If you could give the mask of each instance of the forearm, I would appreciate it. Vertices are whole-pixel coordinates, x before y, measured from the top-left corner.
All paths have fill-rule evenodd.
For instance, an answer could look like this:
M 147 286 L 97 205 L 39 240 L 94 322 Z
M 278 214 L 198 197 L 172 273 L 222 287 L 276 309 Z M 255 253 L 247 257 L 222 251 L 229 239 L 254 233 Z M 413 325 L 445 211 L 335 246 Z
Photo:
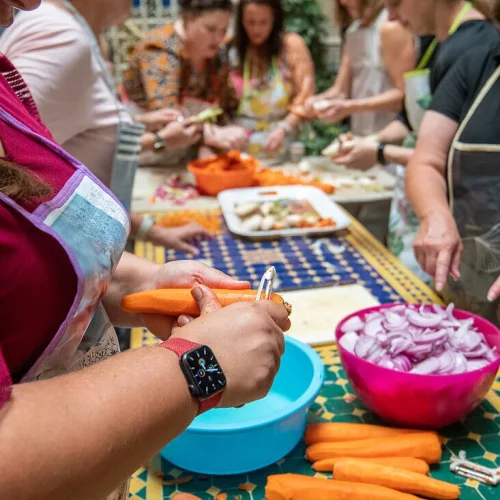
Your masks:
M 412 158 L 408 165 L 406 173 L 405 188 L 408 198 L 417 216 L 421 221 L 431 213 L 438 213 L 449 212 L 449 208 L 446 193 L 446 183 L 443 175 L 430 165 L 419 163 L 416 158 Z
M 400 146 L 388 144 L 384 150 L 384 155 L 387 163 L 392 163 L 404 166 L 408 164 L 414 152 L 414 148 L 407 148 Z
M 0 466 L 2 473 L 0 484 L 0 498 L 22 500 L 67 500 L 101 500 L 189 425 L 197 411 L 197 404 L 190 395 L 175 354 L 155 346 L 117 355 L 111 359 L 79 372 L 44 381 L 14 386 L 11 399 L 0 411 Z
M 404 140 L 408 135 L 410 131 L 405 125 L 405 124 L 398 120 L 393 120 L 383 129 L 379 132 L 375 134 L 376 140 L 380 142 L 385 142 L 389 144 L 401 145 Z
M 123 311 L 120 306 L 121 300 L 125 295 L 143 290 L 155 288 L 155 278 L 160 266 L 150 261 L 135 256 L 129 253 L 125 252 L 120 260 L 109 287 L 103 299 L 103 303 L 113 325 L 127 327 L 144 326 L 140 316 Z
M 401 90 L 396 87 L 381 94 L 369 98 L 355 99 L 351 99 L 349 102 L 349 108 L 352 114 L 364 112 L 396 112 L 400 110 L 403 102 L 404 94 Z
M 142 135 L 141 140 L 141 147 L 143 151 L 149 151 L 153 150 L 153 147 L 157 139 L 156 135 L 151 132 L 146 132 Z

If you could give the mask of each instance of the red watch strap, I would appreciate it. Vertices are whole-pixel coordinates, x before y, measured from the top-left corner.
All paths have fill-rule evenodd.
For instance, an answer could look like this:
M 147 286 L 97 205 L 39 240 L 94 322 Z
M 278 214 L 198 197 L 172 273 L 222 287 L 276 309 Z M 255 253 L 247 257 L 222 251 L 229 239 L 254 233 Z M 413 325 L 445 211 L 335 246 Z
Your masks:
M 187 352 L 200 346 L 201 345 L 181 338 L 172 338 L 174 339 L 169 339 L 157 345 L 172 351 L 181 359 L 182 355 Z M 198 415 L 216 407 L 219 403 L 222 397 L 222 391 L 209 398 L 204 400 L 198 399 L 199 404 Z

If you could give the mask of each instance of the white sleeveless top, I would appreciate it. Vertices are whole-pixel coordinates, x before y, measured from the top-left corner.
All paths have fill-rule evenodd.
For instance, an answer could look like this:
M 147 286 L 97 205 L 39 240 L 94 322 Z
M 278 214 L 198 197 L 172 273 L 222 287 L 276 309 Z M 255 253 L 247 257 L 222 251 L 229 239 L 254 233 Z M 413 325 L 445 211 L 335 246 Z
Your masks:
M 370 26 L 364 28 L 359 20 L 354 21 L 349 27 L 346 33 L 344 50 L 346 50 L 350 60 L 352 71 L 351 98 L 355 99 L 368 98 L 381 94 L 388 90 L 394 88 L 394 84 L 383 63 L 381 51 L 381 37 L 380 32 L 383 25 L 388 19 L 388 12 L 384 9 Z M 372 134 L 382 129 L 395 118 L 395 113 L 383 112 L 366 112 L 364 113 L 357 113 L 351 116 L 351 130 L 354 135 L 365 136 Z

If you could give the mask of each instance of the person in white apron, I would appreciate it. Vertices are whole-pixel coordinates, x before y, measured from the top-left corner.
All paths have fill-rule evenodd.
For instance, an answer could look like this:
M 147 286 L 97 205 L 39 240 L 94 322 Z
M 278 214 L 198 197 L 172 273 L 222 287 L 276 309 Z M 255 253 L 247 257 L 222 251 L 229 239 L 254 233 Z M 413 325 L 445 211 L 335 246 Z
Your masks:
M 417 145 L 414 160 L 409 164 L 407 185 L 408 195 L 422 223 L 415 242 L 415 249 L 418 261 L 435 279 L 437 289 L 442 292 L 445 299 L 458 307 L 472 311 L 500 325 L 499 303 L 496 296 L 487 294 L 500 272 L 500 175 L 498 169 L 500 154 L 500 134 L 494 124 L 498 117 L 500 89 L 500 35 L 497 42 L 473 50 L 461 59 L 442 83 L 435 96 L 429 113 L 425 116 L 421 131 L 421 141 Z M 440 185 L 446 179 L 448 200 Z M 424 204 L 421 199 L 425 190 L 427 199 Z M 457 80 L 462 84 L 458 87 L 453 83 Z M 449 150 L 447 166 L 444 159 Z M 429 145 L 429 137 L 434 139 Z
M 346 6 L 353 21 L 346 32 L 341 64 L 335 84 L 325 92 L 316 96 L 308 101 L 307 108 L 321 120 L 338 121 L 350 117 L 350 131 L 356 136 L 364 137 L 379 131 L 392 121 L 400 109 L 404 94 L 403 77 L 404 73 L 414 67 L 413 36 L 398 23 L 389 22 L 388 12 L 380 6 L 380 2 L 364 1 L 366 12 L 360 12 L 361 2 L 346 2 Z M 315 102 L 320 107 L 315 110 Z M 366 19 L 367 14 L 372 17 Z
M 296 33 L 285 33 L 284 20 L 284 12 L 281 0 L 243 0 L 239 3 L 236 21 L 234 46 L 231 52 L 232 80 L 239 102 L 234 121 L 250 132 L 247 152 L 267 162 L 278 163 L 285 160 L 291 142 L 297 135 L 302 119 L 300 112 L 305 102 L 314 92 L 314 67 L 310 53 L 303 39 Z
M 199 286 L 200 280 L 211 286 L 246 287 L 217 271 L 197 263 L 176 263 L 160 266 L 132 257 L 125 277 L 121 258 L 130 225 L 127 213 L 116 197 L 87 169 L 53 142 L 41 123 L 32 97 L 19 74 L 4 56 L 0 56 L 0 122 L 1 126 L 0 151 L 11 163 L 31 148 L 39 148 L 38 165 L 16 166 L 33 183 L 44 184 L 44 177 L 31 178 L 42 162 L 70 177 L 57 191 L 31 201 L 7 196 L 21 175 L 3 176 L 4 163 L 0 162 L 0 232 L 14 220 L 19 221 L 14 238 L 23 238 L 23 234 L 47 234 L 63 252 L 75 276 L 74 301 L 39 357 L 25 368 L 17 383 L 13 385 L 9 369 L 9 358 L 4 356 L 5 330 L 0 330 L 0 433 L 2 440 L 0 498 L 91 498 L 111 500 L 128 499 L 128 484 L 117 485 L 184 429 L 206 403 L 191 396 L 177 358 L 172 352 L 174 345 L 210 345 L 224 369 L 228 387 L 218 397 L 219 404 L 229 407 L 241 405 L 264 396 L 270 388 L 278 368 L 284 340 L 282 330 L 290 327 L 286 311 L 282 306 L 266 301 L 242 304 L 222 310 L 207 287 Z M 193 320 L 180 329 L 172 330 L 173 317 L 125 317 L 117 311 L 123 294 L 161 285 L 173 287 L 195 286 L 193 293 L 203 314 L 203 321 Z M 163 339 L 173 335 L 172 342 L 160 344 L 165 350 L 152 347 L 120 354 L 110 316 L 116 320 L 118 316 L 136 326 L 162 324 Z M 23 301 L 18 286 L 30 287 L 29 276 L 23 284 L 12 278 L 7 261 L 0 268 L 2 287 L 0 306 L 3 319 L 11 313 L 1 308 L 11 288 L 17 300 Z M 0 0 L 0 21 L 7 3 Z M 59 297 L 55 294 L 47 303 L 57 304 Z M 0 252 L 3 256 L 4 242 L 0 238 Z M 35 8 L 35 0 L 25 6 Z

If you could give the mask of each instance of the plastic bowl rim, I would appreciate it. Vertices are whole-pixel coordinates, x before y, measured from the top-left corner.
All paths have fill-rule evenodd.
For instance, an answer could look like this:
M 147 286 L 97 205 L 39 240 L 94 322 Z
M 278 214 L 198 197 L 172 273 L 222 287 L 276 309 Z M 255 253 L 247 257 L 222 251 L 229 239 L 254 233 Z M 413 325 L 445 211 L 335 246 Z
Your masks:
M 212 424 L 208 423 L 200 424 L 195 421 L 183 432 L 206 433 L 217 431 L 220 433 L 230 433 L 236 431 L 245 430 L 245 431 L 267 426 L 278 421 L 282 421 L 293 415 L 307 406 L 316 398 L 323 384 L 324 378 L 324 365 L 319 354 L 310 346 L 292 337 L 285 334 L 285 344 L 292 344 L 304 352 L 312 365 L 313 371 L 313 376 L 307 389 L 301 396 L 286 407 L 272 414 L 264 421 L 255 419 L 235 424 Z
M 423 378 L 425 377 L 431 380 L 442 380 L 449 377 L 457 379 L 473 373 L 484 372 L 485 374 L 493 369 L 497 363 L 496 370 L 500 369 L 500 355 L 496 360 L 492 361 L 487 365 L 481 368 L 462 373 L 452 374 L 421 374 L 399 371 L 377 365 L 377 364 L 363 359 L 350 352 L 343 348 L 339 341 L 340 340 L 339 333 L 344 334 L 340 329 L 344 323 L 353 317 L 362 315 L 372 310 L 380 310 L 402 305 L 416 305 L 408 302 L 393 302 L 369 307 L 350 314 L 341 320 L 338 324 L 335 330 L 335 341 L 341 356 L 351 357 L 354 359 L 370 366 L 374 366 L 389 373 L 397 373 L 403 375 Z M 468 311 L 456 308 L 455 310 L 465 314 L 476 321 L 485 322 L 497 330 L 500 336 L 500 330 L 488 320 Z M 434 304 L 421 304 L 425 306 L 431 306 Z

